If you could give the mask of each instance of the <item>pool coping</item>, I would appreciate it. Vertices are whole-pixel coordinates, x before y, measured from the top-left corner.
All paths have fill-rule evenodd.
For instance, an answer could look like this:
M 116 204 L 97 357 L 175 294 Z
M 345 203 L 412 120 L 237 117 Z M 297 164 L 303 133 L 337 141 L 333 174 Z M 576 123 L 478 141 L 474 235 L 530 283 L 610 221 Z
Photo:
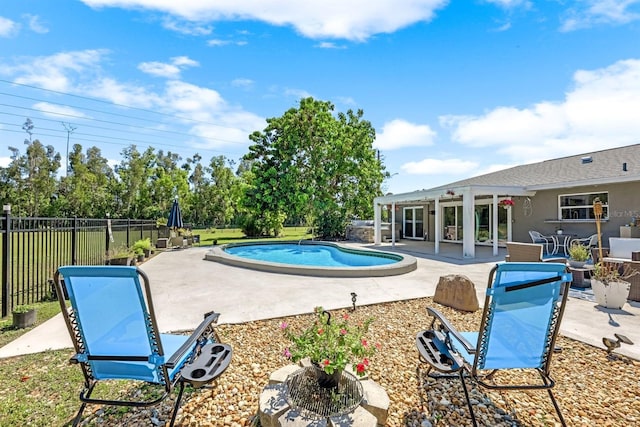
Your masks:
M 342 277 L 346 278 L 363 277 L 379 277 L 399 275 L 416 270 L 417 266 L 417 259 L 411 255 L 361 248 L 356 249 L 339 243 L 327 241 L 315 241 L 303 240 L 301 241 L 281 241 L 232 243 L 227 245 L 216 246 L 206 253 L 204 259 L 227 265 L 265 272 L 284 274 L 320 277 Z M 401 258 L 398 262 L 391 264 L 376 266 L 352 267 L 328 267 L 296 265 L 254 260 L 230 255 L 224 251 L 224 247 L 233 246 L 262 245 L 285 244 L 316 245 L 332 246 L 344 251 L 354 253 L 363 253 L 392 258 Z

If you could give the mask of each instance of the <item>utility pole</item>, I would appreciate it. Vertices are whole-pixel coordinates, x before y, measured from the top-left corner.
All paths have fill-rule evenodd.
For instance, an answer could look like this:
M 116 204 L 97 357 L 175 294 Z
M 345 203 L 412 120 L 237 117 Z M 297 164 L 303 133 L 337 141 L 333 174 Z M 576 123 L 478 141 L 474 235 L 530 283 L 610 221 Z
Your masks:
M 77 128 L 68 123 L 62 122 L 61 123 L 67 132 L 66 153 L 66 175 L 64 176 L 68 176 L 69 170 L 69 144 L 70 134 L 72 134 Z

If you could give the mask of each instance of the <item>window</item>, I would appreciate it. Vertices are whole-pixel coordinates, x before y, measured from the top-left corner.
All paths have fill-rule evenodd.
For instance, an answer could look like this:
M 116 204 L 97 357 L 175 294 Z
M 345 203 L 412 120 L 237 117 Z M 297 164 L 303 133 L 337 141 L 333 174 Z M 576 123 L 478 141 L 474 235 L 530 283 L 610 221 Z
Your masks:
M 595 216 L 593 210 L 593 202 L 597 197 L 602 202 L 603 212 L 602 219 L 608 219 L 608 192 L 604 192 L 600 193 L 590 193 L 559 195 L 559 219 L 566 220 L 595 220 Z

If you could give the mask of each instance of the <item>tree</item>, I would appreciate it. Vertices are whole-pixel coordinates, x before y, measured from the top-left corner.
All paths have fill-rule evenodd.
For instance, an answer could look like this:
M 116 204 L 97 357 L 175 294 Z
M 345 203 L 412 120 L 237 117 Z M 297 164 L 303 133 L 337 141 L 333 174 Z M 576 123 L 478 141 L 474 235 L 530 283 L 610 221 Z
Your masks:
M 109 192 L 109 185 L 116 178 L 106 158 L 102 157 L 100 149 L 94 146 L 86 150 L 86 155 L 82 151 L 82 145 L 74 144 L 69 155 L 69 175 L 61 179 L 61 196 L 58 200 L 60 214 L 67 216 L 74 216 L 90 218 L 103 217 L 109 212 L 113 197 Z
M 387 174 L 372 145 L 375 138 L 375 131 L 369 122 L 362 119 L 363 111 L 333 114 L 334 106 L 329 102 L 305 98 L 300 101 L 299 107 L 288 110 L 282 117 L 268 119 L 264 132 L 254 132 L 249 138 L 254 142 L 244 160 L 251 162 L 252 181 L 245 195 L 244 205 L 258 223 L 266 230 L 274 231 L 283 225 L 280 220 L 297 218 L 305 216 L 323 237 L 335 238 L 344 236 L 346 224 L 350 219 L 358 217 L 369 217 L 373 214 L 372 199 L 381 194 L 381 185 Z

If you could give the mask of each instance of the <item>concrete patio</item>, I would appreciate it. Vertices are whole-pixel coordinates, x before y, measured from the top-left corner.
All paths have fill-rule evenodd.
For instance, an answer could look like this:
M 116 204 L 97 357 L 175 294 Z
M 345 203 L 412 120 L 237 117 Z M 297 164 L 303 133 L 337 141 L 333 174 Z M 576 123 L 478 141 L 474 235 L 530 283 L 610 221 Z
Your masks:
M 352 306 L 351 293 L 356 292 L 358 306 L 432 296 L 440 276 L 455 273 L 463 274 L 473 280 L 481 305 L 489 271 L 494 264 L 504 259 L 504 248 L 494 257 L 491 247 L 477 247 L 475 260 L 461 259 L 459 244 L 440 244 L 440 254 L 434 254 L 433 243 L 403 240 L 394 247 L 389 243 L 378 246 L 351 243 L 351 245 L 410 254 L 418 259 L 418 270 L 399 276 L 364 278 L 327 278 L 298 276 L 258 272 L 220 264 L 202 259 L 210 247 L 194 247 L 189 249 L 164 251 L 140 266 L 150 277 L 159 326 L 162 331 L 188 330 L 198 324 L 203 313 L 213 310 L 221 313 L 220 323 L 240 323 L 310 312 L 316 306 L 321 305 L 328 309 Z M 569 297 L 561 329 L 563 335 L 604 349 L 601 339 L 620 332 L 636 344 L 622 346 L 617 352 L 640 361 L 640 303 L 628 302 L 621 310 L 605 309 L 592 302 Z M 0 349 L 0 358 L 55 349 L 70 348 L 71 344 L 62 316 L 58 315 Z

